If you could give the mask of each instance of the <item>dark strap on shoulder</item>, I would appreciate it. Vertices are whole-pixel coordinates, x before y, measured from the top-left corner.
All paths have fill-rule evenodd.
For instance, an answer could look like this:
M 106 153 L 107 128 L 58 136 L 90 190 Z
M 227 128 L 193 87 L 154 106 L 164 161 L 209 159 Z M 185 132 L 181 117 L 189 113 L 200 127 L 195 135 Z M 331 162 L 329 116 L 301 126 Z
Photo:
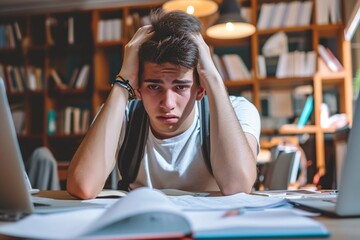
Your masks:
M 210 158 L 210 112 L 208 100 L 208 97 L 205 95 L 201 101 L 198 101 L 198 106 L 200 117 L 201 124 L 200 131 L 201 131 L 200 138 L 205 163 L 210 173 L 213 174 L 212 171 L 211 163 Z
M 122 178 L 118 184 L 118 189 L 128 191 L 130 183 L 134 182 L 137 176 L 141 161 L 144 154 L 145 145 L 147 140 L 149 124 L 148 116 L 144 108 L 142 101 L 134 100 L 129 103 L 129 121 L 127 125 L 124 141 L 121 148 L 119 152 L 118 159 L 119 168 Z

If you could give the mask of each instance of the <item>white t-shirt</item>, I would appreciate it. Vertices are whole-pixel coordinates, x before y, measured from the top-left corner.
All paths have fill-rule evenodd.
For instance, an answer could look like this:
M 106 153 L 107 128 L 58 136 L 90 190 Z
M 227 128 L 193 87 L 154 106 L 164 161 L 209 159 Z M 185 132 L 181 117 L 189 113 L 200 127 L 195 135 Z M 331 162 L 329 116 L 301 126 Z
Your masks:
M 204 159 L 200 142 L 200 123 L 197 105 L 194 120 L 190 128 L 183 133 L 175 137 L 167 139 L 157 139 L 153 134 L 150 127 L 144 155 L 143 159 L 141 163 L 136 181 L 130 185 L 131 189 L 143 186 L 147 186 L 152 188 L 163 189 L 170 188 L 191 191 L 219 191 L 219 188 L 214 178 L 208 170 Z M 252 134 L 259 144 L 260 128 L 260 118 L 257 110 L 254 105 L 242 97 L 238 97 L 230 96 L 231 102 L 235 110 L 235 112 L 244 132 Z M 127 126 L 124 123 L 123 128 Z

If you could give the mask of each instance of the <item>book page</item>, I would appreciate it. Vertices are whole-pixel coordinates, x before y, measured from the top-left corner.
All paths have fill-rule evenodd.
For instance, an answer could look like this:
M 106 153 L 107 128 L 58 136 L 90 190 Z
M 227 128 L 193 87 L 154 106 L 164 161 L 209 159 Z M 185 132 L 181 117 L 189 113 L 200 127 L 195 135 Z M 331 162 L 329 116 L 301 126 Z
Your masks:
M 142 237 L 146 235 L 150 236 L 154 235 L 159 236 L 171 236 L 173 230 L 175 227 L 174 233 L 179 234 L 179 225 L 171 225 L 171 221 L 166 222 L 170 225 L 165 228 L 159 227 L 159 223 L 151 232 L 144 232 L 145 225 L 150 221 L 142 217 L 143 224 L 140 228 L 138 224 L 132 224 L 132 221 L 122 221 L 129 217 L 138 216 L 148 213 L 153 213 L 153 215 L 159 213 L 172 213 L 183 218 L 187 225 L 187 229 L 180 229 L 189 232 L 190 226 L 185 215 L 181 212 L 180 208 L 175 205 L 160 191 L 148 188 L 140 188 L 132 191 L 124 198 L 117 199 L 98 199 L 86 200 L 85 202 L 97 203 L 106 201 L 110 207 L 106 208 L 102 207 L 91 209 L 85 208 L 81 210 L 74 211 L 62 212 L 55 214 L 32 214 L 20 221 L 12 223 L 4 222 L 0 222 L 0 234 L 25 238 L 44 239 L 78 239 L 95 237 L 100 238 L 112 236 L 119 236 L 128 239 L 130 235 L 133 237 Z M 121 225 L 132 226 L 129 232 L 123 232 L 120 228 Z M 149 220 L 152 222 L 160 221 L 154 218 Z M 70 205 L 74 200 L 68 200 Z M 160 222 L 161 227 L 164 222 Z
M 169 199 L 184 210 L 192 211 L 205 210 L 221 210 L 243 208 L 267 208 L 281 206 L 286 204 L 286 201 L 282 199 L 273 199 L 261 196 L 250 195 L 243 193 L 238 193 L 230 196 L 210 197 L 182 196 L 168 196 Z
M 162 212 L 173 213 L 182 216 L 184 216 L 180 208 L 175 205 L 160 191 L 143 187 L 145 188 L 139 188 L 132 191 L 124 198 L 120 199 L 104 212 L 104 214 L 100 217 L 101 221 L 96 221 L 87 228 L 84 233 L 94 232 L 112 224 L 128 217 L 135 216 L 139 214 L 143 214 L 153 212 Z
M 102 208 L 97 208 L 95 209 L 87 209 L 76 211 L 61 212 L 54 214 L 33 214 L 17 222 L 0 222 L 0 234 L 28 239 L 74 239 L 86 230 L 87 230 L 89 225 L 98 220 L 106 209 Z
M 126 197 L 128 193 L 128 192 L 120 190 L 105 189 L 103 190 L 98 194 L 96 198 L 119 198 Z

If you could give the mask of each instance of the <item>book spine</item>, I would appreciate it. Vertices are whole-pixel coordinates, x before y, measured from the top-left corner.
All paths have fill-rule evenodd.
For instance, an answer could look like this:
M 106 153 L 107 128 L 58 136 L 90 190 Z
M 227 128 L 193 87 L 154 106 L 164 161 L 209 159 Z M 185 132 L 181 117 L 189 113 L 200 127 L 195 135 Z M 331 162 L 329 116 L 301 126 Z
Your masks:
M 305 104 L 298 121 L 298 127 L 304 127 L 309 119 L 310 116 L 312 112 L 313 108 L 313 96 L 308 96 L 306 100 Z

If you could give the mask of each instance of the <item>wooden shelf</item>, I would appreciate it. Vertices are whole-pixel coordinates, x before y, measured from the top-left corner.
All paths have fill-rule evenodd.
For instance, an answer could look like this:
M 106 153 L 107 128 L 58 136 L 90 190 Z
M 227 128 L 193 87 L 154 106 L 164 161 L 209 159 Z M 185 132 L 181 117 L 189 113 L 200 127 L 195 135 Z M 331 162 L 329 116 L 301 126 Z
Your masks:
M 6 54 L 13 53 L 17 52 L 19 50 L 16 48 L 12 48 L 8 47 L 6 48 L 0 48 L 0 53 Z
M 86 90 L 88 89 L 79 89 L 73 88 L 70 88 L 66 89 L 56 89 L 53 91 L 54 95 L 60 96 L 83 95 L 89 94 L 90 93 Z
M 31 45 L 29 46 L 24 48 L 25 50 L 32 51 L 45 51 L 47 48 L 47 46 L 43 45 Z
M 254 82 L 253 80 L 234 80 L 232 81 L 228 80 L 224 82 L 227 87 L 236 87 L 251 86 L 255 83 Z
M 311 31 L 313 30 L 313 26 L 311 25 L 307 25 L 305 26 L 286 27 L 281 27 L 277 28 L 265 29 L 257 30 L 257 34 L 260 35 L 269 35 L 282 31 L 286 33 L 292 32 L 296 32 Z
M 97 47 L 110 47 L 119 46 L 123 46 L 127 43 L 126 42 L 125 40 L 120 40 L 118 41 L 110 41 L 96 42 L 95 45 Z
M 266 78 L 258 79 L 261 89 L 283 88 L 290 88 L 298 86 L 312 84 L 313 82 L 313 77 L 293 77 L 281 78 L 270 77 Z
M 102 93 L 109 93 L 111 90 L 111 86 L 107 85 L 109 86 L 101 86 L 97 88 L 97 92 L 98 91 Z
M 24 141 L 42 141 L 42 136 L 43 138 L 42 134 L 17 134 L 18 139 Z
M 336 36 L 340 34 L 344 34 L 344 26 L 342 23 L 339 23 L 335 24 L 318 25 L 314 25 L 314 29 L 319 32 L 319 37 L 331 37 Z
M 69 165 L 70 162 L 60 161 L 57 162 L 57 163 L 59 179 L 61 181 L 66 181 L 67 177 L 67 172 Z
M 303 127 L 298 127 L 295 125 L 287 125 L 282 127 L 277 131 L 281 134 L 303 134 L 305 133 L 314 134 L 318 132 L 320 128 L 317 126 L 312 125 L 308 125 Z

